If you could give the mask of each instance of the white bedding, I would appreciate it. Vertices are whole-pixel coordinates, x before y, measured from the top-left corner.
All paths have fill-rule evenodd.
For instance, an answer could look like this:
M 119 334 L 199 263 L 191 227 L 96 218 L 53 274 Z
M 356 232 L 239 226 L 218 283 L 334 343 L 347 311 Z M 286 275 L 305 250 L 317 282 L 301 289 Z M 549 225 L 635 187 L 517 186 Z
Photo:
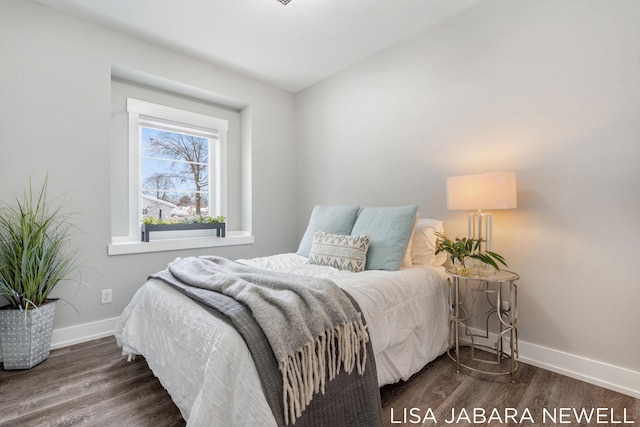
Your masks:
M 233 327 L 222 321 L 203 307 L 162 282 L 150 279 L 141 287 L 123 313 L 117 325 L 115 334 L 124 355 L 143 355 L 152 370 L 167 390 L 190 426 L 235 425 L 275 426 L 275 422 L 262 390 L 253 360 L 242 338 Z M 239 261 L 259 267 L 292 273 L 330 278 L 353 296 L 360 306 L 367 322 L 377 366 L 379 386 L 405 380 L 446 350 L 448 330 L 447 285 L 443 267 L 418 266 L 394 272 L 382 271 L 348 272 L 329 267 L 307 264 L 307 258 L 294 254 L 283 254 L 269 257 Z

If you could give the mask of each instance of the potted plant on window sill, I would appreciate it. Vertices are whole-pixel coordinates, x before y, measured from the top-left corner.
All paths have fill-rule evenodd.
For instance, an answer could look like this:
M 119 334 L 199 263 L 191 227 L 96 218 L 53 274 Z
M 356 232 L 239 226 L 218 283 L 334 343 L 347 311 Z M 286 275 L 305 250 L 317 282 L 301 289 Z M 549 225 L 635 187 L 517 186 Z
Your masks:
M 444 251 L 449 254 L 452 265 L 455 269 L 456 274 L 467 276 L 472 276 L 480 269 L 475 269 L 465 263 L 470 259 L 474 259 L 479 261 L 484 264 L 494 268 L 495 270 L 500 271 L 500 264 L 507 266 L 505 259 L 500 254 L 490 251 L 480 252 L 480 244 L 485 240 L 464 237 L 462 238 L 457 237 L 453 240 L 449 239 L 442 233 L 435 233 L 438 238 L 436 245 L 436 255 Z
M 154 231 L 173 231 L 190 230 L 215 229 L 217 237 L 226 237 L 226 225 L 224 216 L 218 216 L 214 217 L 206 216 L 199 216 L 195 219 L 190 221 L 162 221 L 155 218 L 148 218 L 144 219 L 141 228 L 141 240 L 144 242 L 149 242 L 149 234 Z
M 38 194 L 34 194 L 30 183 L 21 203 L 17 198 L 14 206 L 1 201 L 0 206 L 0 295 L 8 301 L 8 305 L 0 309 L 0 345 L 4 370 L 17 369 L 28 369 L 40 363 L 48 357 L 50 348 L 56 305 L 56 300 L 48 296 L 61 281 L 69 280 L 71 275 L 78 269 L 78 252 L 70 248 L 69 242 L 73 227 L 67 214 L 62 213 L 61 205 L 51 207 L 46 199 L 47 179 Z

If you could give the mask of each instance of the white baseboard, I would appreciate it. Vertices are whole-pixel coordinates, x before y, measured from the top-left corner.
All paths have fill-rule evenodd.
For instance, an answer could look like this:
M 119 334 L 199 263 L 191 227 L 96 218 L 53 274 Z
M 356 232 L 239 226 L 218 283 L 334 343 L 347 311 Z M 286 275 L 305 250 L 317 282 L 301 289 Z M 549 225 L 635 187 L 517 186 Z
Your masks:
M 557 350 L 519 340 L 518 345 L 519 349 L 518 360 L 525 363 L 605 388 L 640 399 L 640 372 Z M 475 338 L 475 343 L 491 347 L 497 338 L 497 334 L 489 334 L 489 339 Z M 483 331 L 470 328 L 473 334 L 483 334 Z M 465 334 L 461 331 L 461 342 Z
M 640 372 L 598 361 L 584 357 L 571 354 L 530 343 L 519 341 L 519 347 L 520 353 L 519 358 L 522 362 L 612 390 L 640 399 Z
M 57 329 L 53 329 L 51 349 L 55 349 L 85 342 L 108 336 L 113 335 L 118 317 L 116 317 L 70 327 Z

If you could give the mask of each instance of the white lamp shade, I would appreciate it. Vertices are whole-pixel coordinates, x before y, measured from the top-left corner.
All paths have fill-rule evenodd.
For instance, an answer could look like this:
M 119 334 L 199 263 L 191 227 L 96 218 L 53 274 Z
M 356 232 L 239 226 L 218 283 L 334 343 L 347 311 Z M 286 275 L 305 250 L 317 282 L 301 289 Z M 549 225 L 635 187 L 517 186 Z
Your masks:
M 516 186 L 516 179 L 515 172 L 510 171 L 506 172 L 497 172 L 449 177 L 447 180 L 447 205 L 449 210 L 480 210 L 511 209 L 517 207 Z

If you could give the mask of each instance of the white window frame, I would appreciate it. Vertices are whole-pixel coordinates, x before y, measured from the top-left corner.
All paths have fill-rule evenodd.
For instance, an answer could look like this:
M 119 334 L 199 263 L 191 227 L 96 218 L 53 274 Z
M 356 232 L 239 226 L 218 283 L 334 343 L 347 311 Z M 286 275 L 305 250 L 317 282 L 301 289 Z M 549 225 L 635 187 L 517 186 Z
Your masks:
M 228 121 L 223 119 L 131 98 L 127 98 L 129 175 L 128 190 L 128 236 L 113 237 L 107 252 L 112 255 L 217 246 L 223 246 L 253 243 L 253 237 L 248 233 L 237 233 L 227 232 L 226 238 L 208 237 L 197 237 L 163 239 L 146 242 L 140 242 L 140 215 L 142 207 L 141 186 L 141 127 L 161 123 L 166 130 L 177 129 L 201 130 L 204 135 L 214 133 L 218 134 L 218 142 L 209 148 L 214 150 L 215 164 L 209 166 L 215 171 L 215 199 L 209 198 L 210 203 L 215 200 L 215 215 L 226 215 L 227 197 L 227 141 Z

